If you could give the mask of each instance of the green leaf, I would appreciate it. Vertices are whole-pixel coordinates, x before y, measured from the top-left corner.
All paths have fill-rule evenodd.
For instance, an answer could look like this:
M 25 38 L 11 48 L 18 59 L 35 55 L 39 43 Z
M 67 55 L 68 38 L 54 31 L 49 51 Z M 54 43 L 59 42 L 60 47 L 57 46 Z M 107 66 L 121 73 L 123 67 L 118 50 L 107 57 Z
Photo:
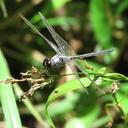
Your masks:
M 57 88 L 52 92 L 48 98 L 45 108 L 45 114 L 49 124 L 52 128 L 56 128 L 49 114 L 48 110 L 48 106 L 55 100 L 59 97 L 63 95 L 69 91 L 70 91 L 81 88 L 82 87 L 79 81 L 78 80 L 75 80 L 68 82 L 64 84 L 63 84 Z M 86 78 L 81 78 L 82 83 L 86 86 L 86 87 L 90 85 L 91 81 Z
M 124 83 L 126 84 L 121 84 L 121 86 L 125 86 L 125 91 L 123 94 L 121 91 L 117 92 L 116 96 L 117 96 L 118 101 L 126 117 L 127 115 L 128 117 L 128 96 L 127 98 L 128 86 L 127 88 L 128 83 Z
M 121 81 L 128 81 L 128 77 L 125 76 L 125 75 L 118 73 L 106 73 L 105 76 L 106 77 L 110 79 Z
M 91 0 L 90 5 L 90 17 L 92 25 L 96 39 L 98 43 L 101 43 L 99 44 L 103 47 L 101 48 L 107 48 L 111 47 L 112 43 L 111 45 L 112 41 L 112 29 L 108 19 L 108 15 L 107 13 L 111 10 L 108 10 L 108 5 L 106 0 Z
M 0 83 L 0 97 L 2 105 L 2 110 L 3 108 L 4 115 L 6 122 L 8 128 L 22 128 L 22 127 L 19 115 L 18 110 L 15 99 L 12 88 L 12 85 L 10 83 L 6 84 L 4 83 Z M 0 53 L 0 80 L 4 80 L 8 78 L 9 78 L 10 74 L 9 75 L 9 70 L 5 59 L 3 54 L 1 50 Z
M 126 8 L 127 10 L 128 4 L 128 0 L 125 0 L 121 1 L 116 10 L 116 16 L 120 16 L 123 12 Z

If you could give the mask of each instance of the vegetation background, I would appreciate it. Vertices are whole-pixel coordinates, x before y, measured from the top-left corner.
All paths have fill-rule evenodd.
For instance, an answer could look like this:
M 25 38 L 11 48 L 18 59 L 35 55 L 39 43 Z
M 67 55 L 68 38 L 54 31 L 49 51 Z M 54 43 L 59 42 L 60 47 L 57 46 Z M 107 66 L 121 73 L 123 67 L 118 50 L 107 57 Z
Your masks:
M 36 91 L 30 99 L 26 99 L 22 102 L 19 102 L 19 98 L 21 94 L 32 86 L 25 82 L 19 85 L 18 84 L 4 83 L 1 82 L 0 91 L 1 106 L 0 107 L 0 128 L 4 127 L 5 125 L 9 128 L 20 128 L 23 126 L 33 128 L 48 128 L 49 126 L 63 128 L 101 128 L 105 127 L 112 128 L 128 128 L 128 78 L 127 79 L 128 73 L 128 30 L 127 32 L 128 25 L 127 20 L 128 22 L 128 1 L 126 0 L 120 1 L 122 0 L 26 0 L 0 0 L 1 11 L 0 12 L 0 80 L 2 80 L 10 77 L 10 73 L 15 78 L 19 79 L 21 77 L 20 73 L 29 70 L 34 66 L 38 69 L 42 69 L 42 61 L 47 56 L 52 57 L 55 53 L 45 41 L 33 32 L 31 30 L 23 21 L 19 16 L 20 12 L 49 39 L 52 40 L 51 36 L 46 29 L 41 20 L 38 14 L 40 11 L 46 18 L 52 27 L 53 26 L 59 35 L 65 39 L 71 46 L 77 54 L 81 54 L 103 49 L 109 49 L 113 47 L 114 51 L 111 55 L 107 55 L 94 58 L 90 58 L 86 61 L 95 69 L 92 73 L 99 73 L 102 77 L 103 75 L 101 84 L 106 93 L 105 95 L 100 94 L 98 90 L 93 89 L 92 86 L 88 87 L 88 95 L 84 94 L 83 88 L 79 90 L 80 86 L 77 80 L 67 81 L 68 77 Z M 60 93 L 55 95 L 53 91 L 56 87 Z M 86 86 L 90 86 L 90 82 L 85 77 Z M 76 89 L 74 92 L 70 91 Z M 63 69 L 61 72 L 66 70 Z

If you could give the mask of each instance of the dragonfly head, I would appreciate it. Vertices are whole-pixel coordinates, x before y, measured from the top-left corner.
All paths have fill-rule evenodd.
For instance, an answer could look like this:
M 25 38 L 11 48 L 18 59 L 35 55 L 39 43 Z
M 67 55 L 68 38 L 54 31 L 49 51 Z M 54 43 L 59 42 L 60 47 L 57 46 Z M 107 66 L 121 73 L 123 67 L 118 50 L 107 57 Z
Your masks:
M 43 62 L 43 66 L 48 69 L 51 69 L 53 67 L 51 59 L 47 58 L 45 58 Z

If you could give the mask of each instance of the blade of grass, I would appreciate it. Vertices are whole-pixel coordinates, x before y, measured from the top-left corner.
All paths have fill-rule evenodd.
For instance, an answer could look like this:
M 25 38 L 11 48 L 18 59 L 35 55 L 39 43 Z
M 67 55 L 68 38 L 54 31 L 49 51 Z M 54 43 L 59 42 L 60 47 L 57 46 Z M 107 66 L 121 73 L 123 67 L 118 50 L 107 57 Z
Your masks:
M 8 128 L 22 128 L 21 121 L 20 119 L 18 110 L 15 99 L 12 88 L 12 85 L 8 83 L 9 84 L 0 83 L 0 98 L 2 105 L 2 107 L 4 115 L 6 122 Z M 7 63 L 1 50 L 0 51 L 0 78 L 1 80 L 6 79 L 10 76 L 9 74 L 9 70 L 7 64 Z
M 8 16 L 6 8 L 4 1 L 5 0 L 1 0 L 0 3 L 1 8 L 3 13 L 3 16 L 6 18 Z

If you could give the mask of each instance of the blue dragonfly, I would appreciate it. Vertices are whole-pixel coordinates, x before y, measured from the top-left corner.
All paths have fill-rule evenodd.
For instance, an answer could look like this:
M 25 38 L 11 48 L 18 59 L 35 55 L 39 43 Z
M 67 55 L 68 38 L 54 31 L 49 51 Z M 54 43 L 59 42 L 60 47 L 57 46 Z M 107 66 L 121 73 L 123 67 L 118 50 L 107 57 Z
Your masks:
M 56 33 L 56 32 L 53 28 L 48 22 L 43 15 L 39 12 L 39 15 L 44 24 L 48 30 L 55 41 L 55 43 L 52 42 L 43 35 L 42 35 L 40 31 L 29 22 L 24 16 L 20 14 L 20 16 L 29 27 L 36 33 L 43 38 L 56 53 L 52 58 L 45 58 L 43 62 L 43 67 L 49 71 L 53 69 L 58 69 L 63 66 L 63 65 L 68 64 L 73 71 L 76 77 L 79 81 L 86 92 L 88 92 L 87 91 L 83 83 L 82 83 L 76 70 L 75 71 L 72 65 L 77 68 L 91 81 L 92 85 L 96 85 L 95 87 L 99 88 L 94 81 L 89 75 L 80 65 L 78 61 L 78 60 L 83 59 L 90 57 L 93 57 L 99 55 L 107 54 L 112 52 L 113 50 L 114 49 L 110 49 L 98 51 L 84 54 L 78 55 L 76 55 L 74 51 L 62 37 Z

